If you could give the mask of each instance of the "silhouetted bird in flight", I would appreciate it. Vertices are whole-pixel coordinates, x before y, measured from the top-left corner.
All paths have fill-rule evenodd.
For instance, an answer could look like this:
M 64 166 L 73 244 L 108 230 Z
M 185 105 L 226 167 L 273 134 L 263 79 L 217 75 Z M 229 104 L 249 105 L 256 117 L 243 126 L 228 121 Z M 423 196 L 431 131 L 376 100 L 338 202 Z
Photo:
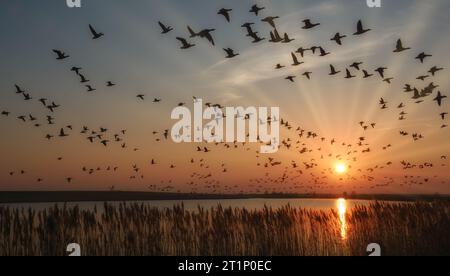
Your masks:
M 59 50 L 54 49 L 53 52 L 56 53 L 57 57 L 57 60 L 63 60 L 70 57 L 70 56 L 67 55 L 63 52 Z
M 382 76 L 380 77 L 384 79 L 385 78 L 384 75 L 385 70 L 386 70 L 388 69 L 384 67 L 380 67 L 376 69 L 375 68 L 375 72 L 379 73 L 379 75 Z
M 85 85 L 87 89 L 87 92 L 91 92 L 96 91 L 96 89 L 91 87 L 90 85 Z
M 364 29 L 363 25 L 361 20 L 359 20 L 357 24 L 357 32 L 356 32 L 352 35 L 361 35 L 370 31 L 372 30 L 370 29 Z
M 278 32 L 277 29 L 274 29 L 274 30 L 270 32 L 270 37 L 272 38 L 268 41 L 270 42 L 277 43 L 282 41 L 285 39 L 281 38 L 281 37 Z
M 220 9 L 218 13 L 219 15 L 223 15 L 227 21 L 228 22 L 230 22 L 230 11 L 231 13 L 232 9 L 221 8 L 223 9 Z
M 308 50 L 306 49 L 305 49 L 302 47 L 301 47 L 297 49 L 296 53 L 298 53 L 302 56 L 300 57 L 304 57 L 304 53 Z
M 81 70 L 83 69 L 79 67 L 75 67 L 75 66 L 71 68 L 71 71 L 75 72 L 78 76 L 80 74 L 80 70 Z
M 355 62 L 349 66 L 356 69 L 356 70 L 360 70 L 360 65 L 364 64 L 362 63 L 364 62 Z
M 340 73 L 342 71 L 337 71 L 334 66 L 330 64 L 330 74 L 328 75 L 335 75 Z
M 181 49 L 188 49 L 195 46 L 195 44 L 192 44 L 188 43 L 186 39 L 179 37 L 175 38 L 180 41 L 182 44 Z
M 392 78 L 385 78 L 383 81 L 389 84 L 391 84 L 391 81 L 395 78 L 390 77 Z
M 368 78 L 373 76 L 373 74 L 369 74 L 366 70 L 362 70 L 364 75 L 363 79 L 364 78 Z
M 230 48 L 225 48 L 223 49 L 227 54 L 226 58 L 232 58 L 238 56 L 239 54 L 234 52 L 234 50 Z
M 422 75 L 424 76 L 420 76 L 415 79 L 419 80 L 424 81 L 430 76 L 426 75 Z
M 340 33 L 336 33 L 334 37 L 330 39 L 332 40 L 330 41 L 335 41 L 338 45 L 342 45 L 342 39 L 348 37 L 345 35 L 341 35 Z
M 319 47 L 320 55 L 321 57 L 326 56 L 330 54 L 330 52 L 326 52 L 324 48 L 323 47 Z
M 257 33 L 252 33 L 251 32 L 250 37 L 254 38 L 253 39 L 252 43 L 257 43 L 262 41 L 266 39 L 264 38 L 262 38 L 257 35 Z
M 66 137 L 69 136 L 65 133 L 63 128 L 60 129 L 59 137 Z
M 22 94 L 26 92 L 17 85 L 15 85 L 16 90 L 16 94 Z
M 427 57 L 432 57 L 432 55 L 427 54 L 424 52 L 420 53 L 415 59 L 421 60 L 420 61 L 422 64 Z
M 106 86 L 108 87 L 112 87 L 116 85 L 117 84 L 112 83 L 114 82 L 108 81 L 107 82 Z
M 87 77 L 83 76 L 85 75 L 79 74 L 80 80 L 81 83 L 85 83 L 91 81 L 85 78 Z
M 24 100 L 27 101 L 31 100 L 32 98 L 29 94 L 25 93 L 21 94 L 24 96 Z
M 30 121 L 36 121 L 37 119 L 38 118 L 33 117 L 30 113 L 29 116 Z
M 292 59 L 293 59 L 293 63 L 292 66 L 297 66 L 302 64 L 305 62 L 299 62 L 297 57 L 296 57 L 295 53 L 291 53 Z
M 159 26 L 161 27 L 162 31 L 161 33 L 164 34 L 166 34 L 173 30 L 174 29 L 170 26 L 167 26 L 162 23 L 163 22 L 158 21 Z
M 285 33 L 284 36 L 283 40 L 280 42 L 285 43 L 289 43 L 295 40 L 296 39 L 290 39 L 287 33 Z
M 413 92 L 413 89 L 411 85 L 407 84 L 405 84 L 404 91 L 404 92 L 409 93 L 409 92 Z
M 441 113 L 440 115 L 442 119 L 442 120 L 446 120 L 445 119 L 448 114 L 447 112 L 443 112 L 445 113 Z
M 153 103 L 157 103 L 161 102 L 161 99 L 158 99 L 156 97 L 153 101 Z
M 401 39 L 399 39 L 397 40 L 396 49 L 392 52 L 397 53 L 398 53 L 408 50 L 412 49 L 408 47 L 404 47 L 402 42 Z
M 187 26 L 189 33 L 190 33 L 190 37 L 193 38 L 198 36 L 202 38 L 206 38 L 214 47 L 215 45 L 215 43 L 213 38 L 211 34 L 211 32 L 215 31 L 215 29 L 205 29 L 197 33 L 189 26 Z
M 95 40 L 100 38 L 105 35 L 102 33 L 97 32 L 92 25 L 89 24 L 89 28 L 92 35 L 93 37 L 91 38 Z
M 279 16 L 274 16 L 276 17 L 270 16 L 269 16 L 265 18 L 260 21 L 265 22 L 267 23 L 274 28 L 276 28 L 276 26 L 274 20 L 279 18 Z
M 346 77 L 344 78 L 348 79 L 355 78 L 355 76 L 351 74 L 351 73 L 347 68 L 346 71 Z
M 297 77 L 295 76 L 289 76 L 284 79 L 291 81 L 289 82 L 296 82 L 293 80 Z
M 242 28 L 246 28 L 247 32 L 248 32 L 247 36 L 250 36 L 250 34 L 255 33 L 252 28 L 251 26 L 255 24 L 254 23 L 250 23 L 248 22 L 241 25 Z
M 260 14 L 258 13 L 266 8 L 264 7 L 259 7 L 255 4 L 256 5 L 253 5 L 249 12 L 252 13 L 253 13 L 257 16 Z
M 311 23 L 311 20 L 310 19 L 306 19 L 302 21 L 304 23 L 304 27 L 303 25 L 302 29 L 311 29 L 315 27 L 320 25 L 320 23 Z
M 439 90 L 438 93 L 437 97 L 433 100 L 437 102 L 439 106 L 441 106 L 443 98 L 444 99 L 448 97 L 444 95 L 443 96 Z
M 277 64 L 275 68 L 276 69 L 278 70 L 284 68 L 286 67 L 281 65 L 282 64 Z
M 145 95 L 141 94 L 137 95 L 136 97 L 142 100 L 144 100 Z
M 444 68 L 439 68 L 436 66 L 435 66 L 431 68 L 428 72 L 432 74 L 434 77 L 435 75 L 438 71 L 444 70 Z
M 4 111 L 3 112 L 2 110 L 1 115 L 5 116 L 9 116 L 10 112 Z
M 312 72 L 306 72 L 301 75 L 305 76 L 309 81 L 311 78 L 311 76 Z
M 24 122 L 26 122 L 26 117 L 22 115 L 20 116 L 18 116 L 17 119 L 22 120 Z

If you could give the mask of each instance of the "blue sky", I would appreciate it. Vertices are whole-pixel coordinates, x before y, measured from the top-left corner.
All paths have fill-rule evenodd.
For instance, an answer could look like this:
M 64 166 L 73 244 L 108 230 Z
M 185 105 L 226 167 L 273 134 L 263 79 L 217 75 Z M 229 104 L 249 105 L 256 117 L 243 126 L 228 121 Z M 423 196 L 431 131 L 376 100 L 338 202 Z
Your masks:
M 384 0 L 382 8 L 368 8 L 364 0 L 318 1 L 209 1 L 197 0 L 143 1 L 85 0 L 81 9 L 68 9 L 63 0 L 31 1 L 2 1 L 0 13 L 0 32 L 3 38 L 0 44 L 0 107 L 15 114 L 32 114 L 41 118 L 47 115 L 37 103 L 24 103 L 20 95 L 14 95 L 14 84 L 18 83 L 36 98 L 45 97 L 61 104 L 62 108 L 57 115 L 57 127 L 70 123 L 78 128 L 84 125 L 96 127 L 105 126 L 116 131 L 126 127 L 131 133 L 129 143 L 145 149 L 142 153 L 122 154 L 117 151 L 105 153 L 105 160 L 126 159 L 124 163 L 143 162 L 158 152 L 168 162 L 174 158 L 173 145 L 166 145 L 168 152 L 153 142 L 152 131 L 171 128 L 170 110 L 180 102 L 190 103 L 193 95 L 226 105 L 279 106 L 283 117 L 305 128 L 314 130 L 326 137 L 334 137 L 340 141 L 353 141 L 363 134 L 358 126 L 358 121 L 376 121 L 379 127 L 368 135 L 378 148 L 390 142 L 399 146 L 390 153 L 376 151 L 360 165 L 366 168 L 386 161 L 393 156 L 415 161 L 434 160 L 449 151 L 448 130 L 441 130 L 438 113 L 445 111 L 445 106 L 439 110 L 430 97 L 423 104 L 417 105 L 401 90 L 406 82 L 421 87 L 429 83 L 414 80 L 433 66 L 450 67 L 449 44 L 450 2 L 443 0 L 430 1 Z M 55 129 L 45 126 L 39 130 L 22 126 L 15 120 L 0 120 L 3 137 L 0 148 L 13 156 L 0 162 L 4 170 L 3 174 L 21 167 L 46 175 L 45 166 L 52 163 L 52 157 L 62 151 L 74 158 L 62 167 L 80 167 L 81 155 L 100 154 L 104 149 L 100 147 L 93 150 L 76 140 L 49 146 L 34 142 Z M 365 69 L 372 70 L 380 66 L 389 67 L 388 75 L 396 78 L 391 86 L 375 78 L 365 81 L 360 78 L 349 81 L 340 77 L 333 79 L 328 76 L 328 65 L 333 64 L 342 70 L 355 61 L 363 61 Z M 253 45 L 240 25 L 246 22 L 256 22 L 254 29 L 267 38 L 270 27 L 259 19 L 269 15 L 281 16 L 276 25 L 280 31 L 289 33 L 295 41 L 285 45 L 265 43 Z M 290 52 L 301 46 L 308 47 L 321 44 L 333 54 L 325 58 L 306 57 L 304 66 L 278 71 L 272 68 L 278 63 L 290 65 Z M 187 24 L 196 29 L 215 28 L 216 48 L 199 39 L 191 39 L 197 46 L 183 52 L 175 36 L 188 37 Z M 409 120 L 399 123 L 395 108 L 380 113 L 378 101 L 382 96 L 394 105 L 405 102 Z M 80 66 L 98 90 L 94 95 L 87 95 L 84 88 L 69 70 L 73 65 Z M 400 129 L 426 133 L 427 140 L 420 144 L 402 140 L 397 134 Z M 291 74 L 299 75 L 306 71 L 314 72 L 311 82 L 299 78 L 295 84 L 286 83 L 284 77 Z M 351 37 L 359 18 L 373 31 L 362 37 Z M 391 53 L 398 37 L 413 50 L 397 56 Z M 445 72 L 433 79 L 443 93 L 448 92 L 449 81 Z M 90 39 L 88 24 L 92 24 L 107 35 L 96 42 Z M 307 18 L 322 24 L 317 29 L 306 31 L 301 29 L 301 21 Z M 329 40 L 337 31 L 349 36 L 341 48 Z M 62 62 L 56 61 L 51 49 L 65 50 L 72 58 Z M 228 23 L 216 12 L 223 7 L 232 8 L 232 22 Z M 418 64 L 414 57 L 423 51 L 434 55 L 424 65 Z M 248 12 L 253 3 L 266 7 L 261 16 L 256 17 Z M 241 56 L 227 61 L 222 48 L 234 48 Z M 161 36 L 158 21 L 174 27 L 175 31 Z M 147 102 L 138 104 L 135 94 L 147 94 Z M 282 160 L 296 159 L 295 153 L 280 153 Z M 10 179 L 0 175 L 0 186 L 10 187 Z M 162 105 L 153 105 L 149 102 L 155 97 L 164 99 Z M 437 184 L 426 192 L 449 190 Z M 104 84 L 111 79 L 118 86 L 108 90 Z M 123 183 L 110 179 L 101 181 L 102 185 Z M 59 186 L 56 176 L 47 187 L 54 188 Z M 344 150 L 328 147 L 335 156 Z M 433 172 L 448 180 L 449 173 Z M 17 182 L 28 188 L 27 179 Z M 230 182 L 240 180 L 239 175 L 231 178 Z M 177 151 L 185 152 L 183 145 Z M 330 160 L 324 169 L 335 161 Z

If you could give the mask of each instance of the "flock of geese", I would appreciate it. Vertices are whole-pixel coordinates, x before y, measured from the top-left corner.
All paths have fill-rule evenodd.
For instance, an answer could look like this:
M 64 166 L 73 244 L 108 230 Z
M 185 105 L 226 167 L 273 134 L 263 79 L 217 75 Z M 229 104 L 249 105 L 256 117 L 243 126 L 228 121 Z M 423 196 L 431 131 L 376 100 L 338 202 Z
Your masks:
M 180 167 L 189 167 L 192 172 L 186 182 L 189 192 L 224 193 L 280 193 L 317 192 L 334 186 L 332 178 L 335 173 L 332 168 L 322 165 L 330 160 L 344 161 L 349 164 L 349 173 L 339 177 L 341 181 L 348 180 L 367 184 L 358 184 L 360 189 L 373 189 L 394 185 L 396 180 L 391 177 L 378 178 L 375 173 L 394 166 L 394 160 L 362 169 L 353 168 L 361 156 L 376 151 L 386 151 L 395 146 L 390 143 L 377 150 L 368 141 L 366 136 L 358 137 L 354 142 L 340 142 L 335 138 L 322 136 L 314 131 L 304 129 L 280 117 L 281 125 L 286 134 L 280 144 L 280 149 L 295 153 L 297 158 L 287 163 L 272 156 L 261 155 L 257 150 L 255 157 L 255 169 L 264 169 L 264 176 L 250 179 L 248 183 L 229 185 L 222 183 L 222 175 L 229 173 L 232 169 L 225 163 L 209 155 L 220 150 L 234 151 L 238 154 L 255 150 L 253 146 L 247 143 L 219 143 L 195 146 L 194 157 L 189 157 L 185 164 L 165 164 L 162 160 L 151 159 L 144 167 L 134 164 L 130 165 L 130 181 L 144 180 L 146 167 L 154 167 L 163 166 L 173 171 Z M 114 142 L 123 149 L 128 149 L 126 139 L 127 129 L 122 129 L 115 132 L 103 127 L 95 127 L 81 126 L 79 131 L 71 124 L 65 124 L 52 134 L 47 134 L 44 138 L 50 141 L 57 138 L 61 139 L 75 134 L 82 135 L 87 142 L 100 144 L 107 148 Z M 241 25 L 253 44 L 266 42 L 288 44 L 296 40 L 293 36 L 279 30 L 276 23 L 280 16 L 261 16 L 268 10 L 264 7 L 253 5 L 249 10 L 259 21 L 269 25 L 271 29 L 267 38 L 255 31 L 255 22 L 247 22 Z M 329 64 L 329 76 L 336 76 L 342 74 L 345 79 L 357 78 L 358 73 L 365 80 L 376 75 L 385 83 L 390 84 L 396 79 L 387 75 L 388 67 L 380 67 L 370 71 L 363 61 L 356 61 L 342 69 L 333 64 Z M 439 86 L 432 82 L 422 88 L 405 83 L 404 92 L 409 93 L 414 103 L 419 104 L 432 95 L 439 109 L 438 118 L 443 122 L 441 128 L 448 127 L 445 123 L 448 113 L 442 109 L 446 95 L 440 91 L 435 92 Z M 399 185 L 405 188 L 437 181 L 438 176 L 430 177 L 425 173 L 419 176 L 406 173 L 410 169 L 429 170 L 439 165 L 432 162 L 425 162 L 419 165 L 405 159 L 398 162 L 405 174 Z M 215 48 L 214 27 L 197 30 L 187 25 L 185 37 L 177 36 L 181 49 L 186 50 L 196 46 L 201 39 Z M 298 67 L 305 63 L 303 59 L 307 55 L 312 55 L 322 58 L 333 54 L 324 46 L 314 46 L 306 48 L 300 47 L 288 53 L 293 62 L 289 65 L 279 63 L 274 66 L 275 70 L 282 70 L 289 66 Z M 40 98 L 36 99 L 49 114 L 41 120 L 31 114 L 21 114 L 16 117 L 23 123 L 31 122 L 35 127 L 41 127 L 43 123 L 54 125 L 56 119 L 53 114 L 58 111 L 61 106 L 50 99 Z M 174 182 L 170 175 L 157 185 L 151 178 L 148 183 L 153 183 L 147 187 L 150 191 L 168 192 L 187 192 Z M 76 76 L 87 91 L 92 93 L 97 90 L 90 82 L 90 78 L 83 73 L 83 68 L 75 65 L 69 70 Z M 117 165 L 91 167 L 81 166 L 81 171 L 87 175 L 91 175 L 101 172 L 115 173 L 121 169 Z M 415 79 L 423 82 L 434 77 L 445 68 L 433 66 L 424 74 Z M 153 131 L 155 143 L 169 142 L 169 129 Z M 330 36 L 330 40 L 338 47 L 345 47 L 346 34 L 339 32 Z M 392 53 L 398 55 L 413 50 L 412 47 L 406 47 L 402 40 L 398 39 Z M 23 96 L 24 101 L 34 100 L 33 95 L 18 84 L 14 84 L 15 93 Z M 311 19 L 304 19 L 302 29 L 311 32 L 323 25 Z M 358 37 L 372 31 L 359 20 L 352 35 Z M 216 13 L 227 22 L 233 21 L 233 9 L 223 8 Z M 70 54 L 58 49 L 52 49 L 57 61 L 71 60 Z M 416 132 L 412 133 L 402 130 L 399 135 L 418 141 L 425 138 L 421 133 Z M 101 39 L 106 35 L 89 24 L 89 31 L 93 40 Z M 407 120 L 406 103 L 398 103 L 399 121 Z M 360 121 L 359 125 L 365 133 L 377 127 L 377 123 Z M 222 48 L 227 59 L 237 58 L 240 54 L 232 48 Z M 158 24 L 163 35 L 169 35 L 175 28 L 159 21 Z M 423 65 L 433 55 L 422 52 L 414 58 Z M 390 102 L 382 97 L 379 102 L 380 110 L 390 109 Z M 26 170 L 19 169 L 9 172 L 10 177 L 27 174 Z M 311 80 L 314 72 L 307 71 L 300 74 L 307 80 Z M 289 75 L 284 78 L 291 83 L 296 83 L 297 75 Z M 440 166 L 445 167 L 447 156 L 444 154 L 439 157 Z M 135 96 L 140 101 L 146 101 L 146 95 L 140 93 Z M 208 107 L 222 108 L 222 104 L 206 103 Z M 330 148 L 337 147 L 344 153 L 336 155 Z M 116 85 L 113 81 L 105 81 L 105 87 L 112 87 Z M 0 113 L 4 117 L 10 117 L 11 112 L 4 110 Z M 70 184 L 76 179 L 68 175 L 65 180 Z M 269 124 L 278 118 L 269 117 L 265 123 Z M 162 98 L 154 98 L 153 103 L 157 104 L 162 102 Z M 43 177 L 39 177 L 35 180 L 40 183 L 45 181 Z M 139 151 L 139 147 L 131 147 L 131 151 Z M 249 119 L 255 114 L 248 114 L 245 119 Z M 342 181 L 336 187 L 343 187 Z M 182 101 L 178 106 L 186 105 Z M 57 157 L 60 162 L 64 157 Z M 116 189 L 111 185 L 110 190 Z

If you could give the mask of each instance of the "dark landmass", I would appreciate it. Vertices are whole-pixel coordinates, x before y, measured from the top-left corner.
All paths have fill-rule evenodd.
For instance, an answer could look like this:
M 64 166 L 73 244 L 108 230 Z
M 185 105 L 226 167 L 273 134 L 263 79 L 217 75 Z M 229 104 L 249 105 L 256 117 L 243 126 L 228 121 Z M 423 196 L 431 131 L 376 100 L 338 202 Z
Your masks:
M 96 202 L 139 201 L 170 200 L 206 200 L 241 199 L 329 199 L 341 198 L 364 200 L 395 201 L 424 201 L 445 200 L 450 201 L 450 195 L 405 195 L 383 194 L 360 194 L 362 195 L 354 194 L 350 195 L 342 194 L 232 194 L 193 194 L 171 193 L 138 192 L 102 191 L 95 191 L 91 192 L 85 191 L 81 191 L 59 192 L 53 191 L 51 192 L 0 192 L 0 203 L 44 203 L 67 202 Z

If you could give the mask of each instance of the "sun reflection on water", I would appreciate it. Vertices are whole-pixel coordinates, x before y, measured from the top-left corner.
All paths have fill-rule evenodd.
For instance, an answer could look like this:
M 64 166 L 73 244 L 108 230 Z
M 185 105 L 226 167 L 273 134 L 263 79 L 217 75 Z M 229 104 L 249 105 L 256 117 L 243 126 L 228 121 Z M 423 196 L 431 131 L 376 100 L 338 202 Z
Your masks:
M 342 198 L 341 198 L 337 200 L 337 206 L 339 217 L 341 228 L 341 238 L 344 240 L 346 240 L 347 236 L 347 227 L 346 220 L 347 204 L 346 200 Z

